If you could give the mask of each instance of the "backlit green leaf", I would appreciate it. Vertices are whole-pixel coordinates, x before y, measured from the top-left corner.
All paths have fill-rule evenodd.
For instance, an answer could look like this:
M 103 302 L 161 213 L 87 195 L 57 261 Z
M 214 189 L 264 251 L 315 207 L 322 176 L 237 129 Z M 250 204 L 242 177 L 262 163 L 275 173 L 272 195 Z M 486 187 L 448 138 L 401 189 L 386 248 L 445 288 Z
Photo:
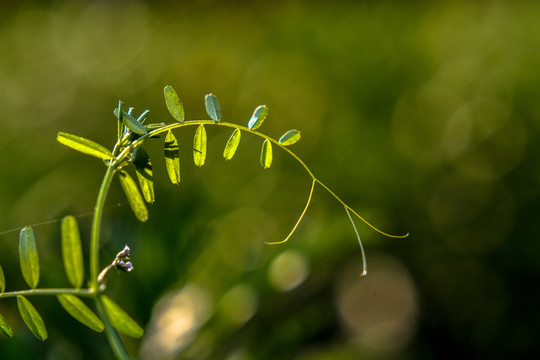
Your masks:
M 206 157 L 207 145 L 207 136 L 206 131 L 202 123 L 197 129 L 195 133 L 193 147 L 193 153 L 194 161 L 195 165 L 200 167 L 204 165 Z
M 35 337 L 42 341 L 47 340 L 48 334 L 46 328 L 42 319 L 40 315 L 31 303 L 24 297 L 19 295 L 17 298 L 17 302 L 20 314 L 23 320 Z
M 103 294 L 102 298 L 104 307 L 107 314 L 111 321 L 112 326 L 118 331 L 124 334 L 134 338 L 140 338 L 144 333 L 143 329 L 139 325 L 119 306 L 112 300 Z
M 68 279 L 74 288 L 79 288 L 82 286 L 84 277 L 84 266 L 79 228 L 76 219 L 72 216 L 66 216 L 62 221 L 61 228 L 62 251 L 64 266 Z
M 3 316 L 0 313 L 0 332 L 9 337 L 12 337 L 13 335 L 13 331 Z
M 180 184 L 180 169 L 179 148 L 177 140 L 172 131 L 168 131 L 165 139 L 164 146 L 164 150 L 166 166 L 167 171 L 170 179 L 173 184 Z
M 140 221 L 144 222 L 148 220 L 148 212 L 147 208 L 135 181 L 133 179 L 127 172 L 122 170 L 119 177 L 121 185 L 123 189 L 131 208 L 135 215 Z
M 241 136 L 241 132 L 240 130 L 236 128 L 231 135 L 228 140 L 225 146 L 224 152 L 223 153 L 223 157 L 227 160 L 231 160 L 234 155 L 236 151 L 240 141 Z
M 73 317 L 84 325 L 97 332 L 102 332 L 104 329 L 104 324 L 94 312 L 88 308 L 84 302 L 76 296 L 68 294 L 62 294 L 57 296 L 57 298 L 63 308 Z
M 139 135 L 143 135 L 147 134 L 147 130 L 145 126 L 143 125 L 129 113 L 124 113 L 123 116 L 123 121 L 126 126 L 134 133 Z
M 2 294 L 5 290 L 5 278 L 3 270 L 1 266 L 0 267 L 0 294 Z
M 260 162 L 264 169 L 270 168 L 273 159 L 272 148 L 271 144 L 269 140 L 265 139 L 263 143 L 261 151 Z
M 254 130 L 255 130 L 260 127 L 266 118 L 268 114 L 268 109 L 266 105 L 259 105 L 254 111 L 248 123 L 248 128 Z
M 206 110 L 211 119 L 217 122 L 220 121 L 221 117 L 221 111 L 220 104 L 217 98 L 214 94 L 207 94 L 205 97 L 205 104 Z
M 279 140 L 279 143 L 285 146 L 287 146 L 291 145 L 295 143 L 300 139 L 301 135 L 300 131 L 294 129 L 288 131 L 281 136 Z
M 137 177 L 145 200 L 149 203 L 153 203 L 155 200 L 155 196 L 153 180 L 153 173 L 151 161 L 146 151 L 140 146 L 136 153 L 134 164 L 135 164 Z
M 174 119 L 181 123 L 184 122 L 184 109 L 182 103 L 179 98 L 175 90 L 171 86 L 167 85 L 164 89 L 164 93 L 166 105 L 170 113 Z
M 113 159 L 113 155 L 107 148 L 92 141 L 78 136 L 62 132 L 59 132 L 57 136 L 57 141 L 66 146 L 83 153 L 89 155 L 102 159 Z
M 19 238 L 19 248 L 20 264 L 23 277 L 30 288 L 35 288 L 39 282 L 40 272 L 38 254 L 36 246 L 34 231 L 31 227 L 26 227 L 21 230 Z

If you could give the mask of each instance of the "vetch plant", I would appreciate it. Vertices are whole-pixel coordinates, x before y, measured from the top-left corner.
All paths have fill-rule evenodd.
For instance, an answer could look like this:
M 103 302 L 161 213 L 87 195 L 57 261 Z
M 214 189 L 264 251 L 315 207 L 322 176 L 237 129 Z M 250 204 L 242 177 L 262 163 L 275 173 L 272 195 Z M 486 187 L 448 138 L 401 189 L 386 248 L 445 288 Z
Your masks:
M 274 147 L 283 150 L 300 164 L 310 176 L 312 183 L 306 204 L 294 226 L 285 239 L 268 244 L 280 244 L 289 240 L 302 220 L 310 204 L 314 190 L 317 184 L 331 194 L 343 207 L 350 220 L 360 245 L 363 261 L 363 276 L 367 273 L 364 249 L 353 219 L 353 215 L 378 232 L 388 237 L 401 238 L 408 235 L 390 235 L 376 228 L 365 220 L 314 175 L 308 167 L 289 147 L 301 139 L 301 133 L 297 130 L 288 130 L 277 140 L 258 131 L 268 115 L 268 108 L 264 105 L 257 106 L 246 126 L 221 121 L 221 107 L 216 96 L 208 93 L 205 98 L 205 108 L 211 120 L 186 120 L 183 106 L 172 86 L 165 86 L 164 91 L 166 105 L 175 122 L 170 124 L 162 123 L 147 123 L 148 109 L 135 118 L 133 107 L 125 109 L 122 100 L 114 111 L 117 121 L 117 141 L 112 150 L 87 139 L 60 131 L 56 139 L 62 144 L 83 153 L 104 160 L 106 171 L 98 193 L 94 211 L 90 237 L 89 266 L 90 271 L 87 287 L 83 286 L 85 280 L 83 255 L 78 225 L 75 217 L 66 215 L 61 224 L 61 250 L 65 271 L 72 288 L 38 288 L 40 273 L 39 259 L 34 232 L 30 226 L 20 230 L 19 243 L 20 266 L 23 277 L 29 288 L 24 290 L 6 292 L 6 283 L 3 271 L 0 265 L 0 298 L 16 298 L 21 317 L 35 337 L 43 341 L 48 337 L 47 329 L 39 313 L 27 297 L 38 295 L 55 295 L 62 307 L 74 318 L 96 332 L 104 331 L 117 359 L 130 359 L 118 332 L 134 338 L 141 338 L 144 330 L 114 301 L 106 295 L 106 276 L 111 269 L 126 272 L 133 272 L 134 266 L 130 260 L 130 249 L 127 244 L 105 268 L 100 269 L 100 237 L 105 203 L 113 178 L 117 175 L 132 211 L 139 221 L 145 222 L 149 216 L 146 204 L 155 202 L 152 161 L 142 146 L 150 139 L 164 137 L 163 149 L 167 173 L 173 185 L 180 183 L 181 178 L 178 142 L 172 130 L 190 126 L 197 126 L 193 142 L 193 158 L 195 165 L 200 167 L 205 164 L 207 149 L 206 126 L 221 126 L 233 129 L 222 154 L 225 160 L 230 160 L 237 150 L 243 133 L 257 136 L 263 140 L 260 155 L 260 163 L 263 168 L 271 168 Z M 13 330 L 0 313 L 0 332 L 9 337 L 13 337 Z M 125 170 L 132 164 L 135 168 L 137 181 Z M 92 300 L 96 310 L 91 309 L 81 298 Z

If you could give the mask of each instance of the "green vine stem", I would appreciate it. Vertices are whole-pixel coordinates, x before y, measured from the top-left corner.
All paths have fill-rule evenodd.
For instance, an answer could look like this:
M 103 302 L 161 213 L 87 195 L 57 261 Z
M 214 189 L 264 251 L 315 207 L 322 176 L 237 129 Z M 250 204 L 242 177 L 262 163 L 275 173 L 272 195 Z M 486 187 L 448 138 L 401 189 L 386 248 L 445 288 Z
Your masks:
M 126 360 L 130 358 L 117 331 L 117 321 L 113 321 L 116 317 L 110 313 L 109 299 L 104 295 L 105 287 L 104 277 L 108 270 L 121 263 L 120 259 L 126 259 L 129 254 L 128 246 L 118 255 L 114 262 L 101 271 L 100 260 L 100 236 L 105 205 L 115 174 L 125 166 L 134 162 L 134 154 L 147 139 L 177 129 L 189 126 L 216 125 L 223 126 L 255 135 L 277 146 L 286 152 L 302 166 L 312 180 L 310 191 L 305 205 L 297 221 L 284 240 L 272 242 L 266 244 L 281 244 L 287 242 L 297 229 L 309 207 L 317 183 L 342 205 L 353 227 L 361 249 L 363 264 L 363 276 L 367 273 L 366 259 L 362 243 L 352 215 L 355 216 L 376 232 L 391 238 L 405 238 L 410 234 L 394 235 L 382 231 L 367 221 L 349 206 L 325 184 L 319 180 L 302 160 L 283 143 L 255 130 L 258 126 L 253 128 L 227 122 L 220 121 L 221 111 L 214 95 L 208 95 L 207 112 L 210 106 L 209 114 L 213 120 L 198 120 L 182 121 L 166 125 L 161 123 L 147 128 L 132 117 L 132 107 L 127 113 L 123 113 L 123 103 L 119 101 L 118 114 L 118 139 L 111 152 L 102 146 L 85 139 L 73 137 L 67 140 L 79 141 L 83 143 L 83 153 L 103 158 L 107 168 L 98 193 L 93 215 L 90 242 L 90 281 L 87 289 L 71 288 L 33 289 L 0 293 L 0 298 L 32 296 L 33 295 L 72 295 L 90 298 L 94 300 L 97 311 L 103 323 L 106 336 L 117 359 Z M 178 120 L 183 120 L 183 107 L 180 113 L 172 116 Z M 262 112 L 268 110 L 260 105 L 258 109 Z M 126 127 L 123 120 L 127 120 L 130 130 Z M 146 111 L 140 116 L 145 118 L 148 112 Z M 118 257 L 125 252 L 125 257 Z M 140 329 L 140 337 L 144 330 Z

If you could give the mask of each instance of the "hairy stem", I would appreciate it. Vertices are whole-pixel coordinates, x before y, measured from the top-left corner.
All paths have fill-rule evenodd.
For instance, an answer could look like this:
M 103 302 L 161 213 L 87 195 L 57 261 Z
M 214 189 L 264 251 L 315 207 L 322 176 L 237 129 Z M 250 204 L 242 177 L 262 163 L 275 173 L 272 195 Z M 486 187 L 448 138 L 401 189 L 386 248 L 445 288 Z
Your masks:
M 19 295 L 25 296 L 40 295 L 53 295 L 70 294 L 78 296 L 88 297 L 92 297 L 95 293 L 93 289 L 84 289 L 62 288 L 49 288 L 47 289 L 32 289 L 16 291 L 6 292 L 0 294 L 0 298 L 15 297 Z

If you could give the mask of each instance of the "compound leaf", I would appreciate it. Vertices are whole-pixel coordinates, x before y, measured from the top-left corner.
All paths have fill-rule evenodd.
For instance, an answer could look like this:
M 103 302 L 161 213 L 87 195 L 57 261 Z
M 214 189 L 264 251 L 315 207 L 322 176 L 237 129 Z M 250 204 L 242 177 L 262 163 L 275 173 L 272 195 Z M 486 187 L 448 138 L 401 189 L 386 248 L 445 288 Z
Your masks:
M 148 212 L 147 208 L 135 181 L 133 179 L 126 171 L 122 170 L 119 177 L 121 185 L 123 189 L 132 210 L 137 218 L 142 222 L 148 221 Z
M 144 331 L 123 309 L 107 296 L 103 295 L 102 298 L 104 307 L 107 314 L 111 321 L 112 326 L 118 331 L 126 335 L 135 338 L 139 338 L 143 336 Z
M 31 303 L 23 296 L 19 295 L 17 298 L 17 302 L 20 313 L 23 320 L 35 337 L 42 341 L 47 340 L 48 334 L 46 328 L 42 319 L 40 315 Z
M 279 140 L 279 143 L 285 146 L 288 146 L 293 144 L 300 140 L 301 136 L 301 132 L 295 129 L 293 129 L 288 131 L 281 136 Z
M 170 179 L 173 184 L 180 184 L 180 169 L 179 148 L 177 140 L 173 133 L 169 130 L 166 136 L 164 144 L 164 149 L 166 168 Z
M 207 145 L 207 136 L 206 131 L 202 123 L 197 129 L 195 133 L 193 147 L 193 152 L 194 162 L 196 166 L 200 167 L 204 165 L 206 157 Z
M 153 173 L 152 166 L 150 158 L 145 150 L 141 147 L 139 147 L 136 153 L 134 164 L 135 164 L 137 177 L 145 200 L 149 203 L 153 203 L 155 200 L 155 196 L 153 180 Z
M 265 139 L 262 146 L 260 158 L 260 162 L 264 169 L 270 168 L 273 159 L 272 148 L 270 141 L 267 139 Z
M 182 103 L 179 98 L 175 90 L 171 86 L 167 85 L 164 89 L 164 93 L 166 105 L 170 113 L 174 119 L 181 123 L 184 122 L 184 109 Z
M 240 130 L 236 128 L 231 135 L 228 140 L 225 146 L 224 152 L 223 153 L 223 157 L 227 160 L 231 160 L 234 155 L 236 151 L 240 141 L 241 136 L 241 132 Z
M 39 281 L 40 273 L 39 261 L 34 232 L 31 227 L 26 227 L 21 230 L 19 238 L 19 248 L 20 264 L 23 277 L 30 288 L 36 288 Z
M 59 132 L 57 136 L 57 141 L 66 146 L 83 153 L 89 155 L 102 159 L 108 160 L 114 158 L 111 152 L 105 147 L 90 140 L 74 135 L 62 132 Z
M 3 316 L 0 313 L 0 332 L 9 337 L 12 337 L 13 335 L 13 331 Z
M 266 118 L 268 114 L 268 107 L 265 105 L 259 105 L 254 111 L 248 123 L 248 128 L 252 130 L 255 130 L 261 126 L 263 122 Z
M 221 109 L 220 104 L 217 98 L 214 94 L 207 94 L 205 97 L 205 104 L 206 110 L 211 119 L 217 122 L 219 122 L 221 118 Z
M 63 261 L 67 277 L 70 282 L 75 288 L 79 288 L 82 286 L 84 278 L 84 266 L 81 241 L 78 224 L 76 220 L 73 216 L 67 216 L 63 218 L 61 225 L 61 238 Z
M 2 294 L 5 290 L 5 278 L 3 270 L 0 264 L 0 294 Z
M 76 296 L 69 294 L 62 294 L 57 296 L 57 298 L 62 307 L 74 318 L 80 322 L 84 325 L 97 332 L 102 332 L 104 329 L 104 324 L 94 312 L 88 308 L 84 302 Z

